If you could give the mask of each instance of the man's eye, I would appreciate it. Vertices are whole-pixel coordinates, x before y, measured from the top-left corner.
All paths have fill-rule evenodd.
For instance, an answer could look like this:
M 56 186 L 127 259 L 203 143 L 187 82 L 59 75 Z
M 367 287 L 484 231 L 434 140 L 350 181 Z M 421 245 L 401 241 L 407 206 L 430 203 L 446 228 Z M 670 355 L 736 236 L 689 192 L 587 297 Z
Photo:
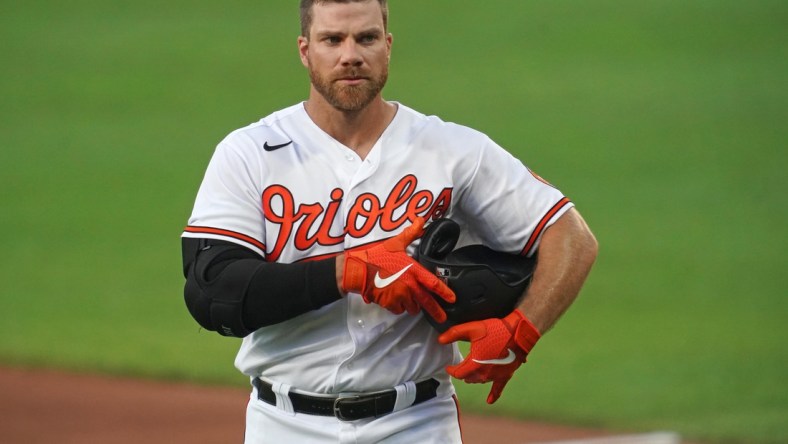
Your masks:
M 361 36 L 360 41 L 363 43 L 371 43 L 375 41 L 376 41 L 376 36 L 372 35 L 363 35 L 365 36 Z

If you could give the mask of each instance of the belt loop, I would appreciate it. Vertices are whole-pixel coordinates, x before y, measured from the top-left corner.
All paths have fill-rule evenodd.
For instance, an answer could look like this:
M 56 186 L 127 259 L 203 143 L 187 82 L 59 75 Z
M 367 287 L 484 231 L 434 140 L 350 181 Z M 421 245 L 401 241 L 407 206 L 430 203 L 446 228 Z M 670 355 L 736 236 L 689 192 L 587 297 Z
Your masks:
M 409 381 L 394 387 L 396 394 L 396 400 L 392 411 L 394 412 L 402 410 L 412 405 L 415 401 L 417 392 L 416 385 L 413 381 Z
M 272 383 L 272 390 L 276 396 L 276 407 L 281 410 L 292 415 L 295 415 L 295 411 L 291 400 L 289 396 L 289 392 L 291 388 L 291 385 L 285 383 L 277 382 Z

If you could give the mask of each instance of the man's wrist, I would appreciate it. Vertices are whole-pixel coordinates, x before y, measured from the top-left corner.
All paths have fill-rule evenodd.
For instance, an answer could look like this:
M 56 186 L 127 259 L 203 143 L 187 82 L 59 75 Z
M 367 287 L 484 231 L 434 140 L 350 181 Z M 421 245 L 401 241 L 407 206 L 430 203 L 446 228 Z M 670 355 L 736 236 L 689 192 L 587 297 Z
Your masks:
M 345 262 L 346 258 L 344 253 L 340 253 L 335 257 L 336 267 L 336 279 L 337 287 L 341 295 L 345 295 L 343 287 L 344 272 Z
M 514 335 L 515 341 L 520 348 L 527 353 L 530 353 L 537 341 L 541 338 L 541 334 L 537 328 L 520 309 L 516 309 L 507 317 L 516 317 L 518 321 L 515 328 Z

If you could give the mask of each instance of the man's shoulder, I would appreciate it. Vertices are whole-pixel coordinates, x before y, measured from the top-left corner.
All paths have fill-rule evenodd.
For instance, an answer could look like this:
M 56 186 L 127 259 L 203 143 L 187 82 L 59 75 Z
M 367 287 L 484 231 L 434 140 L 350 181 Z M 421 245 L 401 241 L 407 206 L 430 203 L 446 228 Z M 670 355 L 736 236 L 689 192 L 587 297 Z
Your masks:
M 299 103 L 277 111 L 273 112 L 257 121 L 236 129 L 229 133 L 225 138 L 224 143 L 232 141 L 238 142 L 247 139 L 266 141 L 271 138 L 283 137 L 287 137 L 282 130 L 283 123 L 289 120 L 298 119 L 303 119 L 303 104 Z
M 273 112 L 257 121 L 237 129 L 231 133 L 246 132 L 253 132 L 256 130 L 263 130 L 274 127 L 279 126 L 283 121 L 302 118 L 304 108 L 302 102 Z
M 468 126 L 450 121 L 447 121 L 436 115 L 430 115 L 420 112 L 399 103 L 400 109 L 410 121 L 411 126 L 416 128 L 421 137 L 430 138 L 437 138 L 448 141 L 463 140 L 471 144 L 474 142 L 481 142 L 489 138 L 485 134 L 475 129 Z

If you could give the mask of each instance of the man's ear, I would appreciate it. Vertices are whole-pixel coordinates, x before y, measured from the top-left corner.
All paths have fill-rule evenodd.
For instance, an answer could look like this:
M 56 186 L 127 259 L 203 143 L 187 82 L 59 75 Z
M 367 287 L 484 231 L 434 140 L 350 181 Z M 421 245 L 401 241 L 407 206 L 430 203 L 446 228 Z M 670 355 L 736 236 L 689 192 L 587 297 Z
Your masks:
M 309 42 L 308 38 L 303 36 L 299 36 L 297 40 L 300 58 L 302 63 L 305 67 L 309 66 L 308 60 Z

